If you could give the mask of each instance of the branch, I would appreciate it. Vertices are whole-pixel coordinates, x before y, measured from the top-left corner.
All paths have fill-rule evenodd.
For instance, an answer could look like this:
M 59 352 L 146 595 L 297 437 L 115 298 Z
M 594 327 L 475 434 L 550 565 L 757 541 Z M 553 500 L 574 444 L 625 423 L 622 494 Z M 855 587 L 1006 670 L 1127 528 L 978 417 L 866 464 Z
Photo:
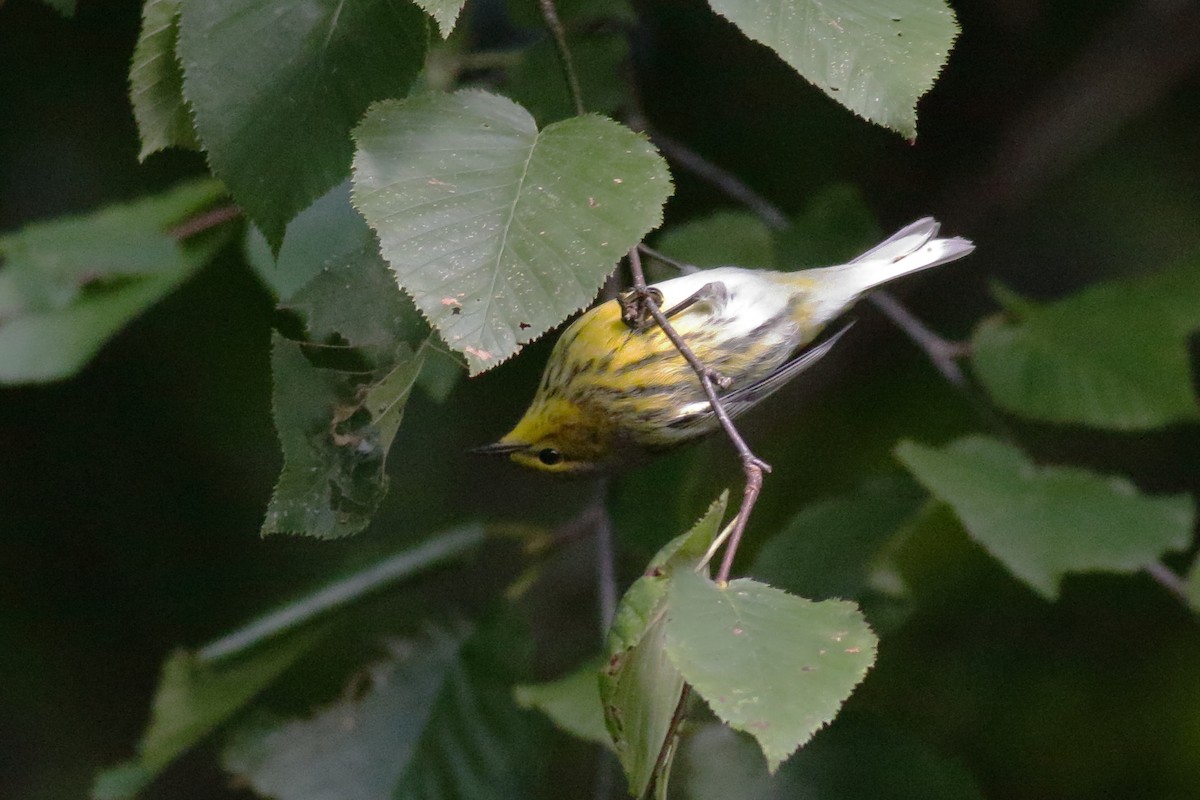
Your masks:
M 538 0 L 543 19 L 554 40 L 557 51 L 574 107 L 576 115 L 584 115 L 585 109 L 580 86 L 566 38 L 565 30 L 559 17 L 553 0 Z
M 1184 605 L 1190 608 L 1194 606 L 1186 581 L 1168 567 L 1160 562 L 1156 561 L 1146 565 L 1143 569 L 1152 579 L 1180 601 Z
M 733 423 L 716 392 L 713 372 L 703 364 L 665 316 L 647 287 L 638 249 L 636 247 L 629 252 L 628 258 L 635 291 L 641 303 L 696 374 L 715 414 L 741 459 L 746 481 L 741 505 L 728 531 L 728 538 L 721 566 L 716 577 L 718 584 L 727 582 L 743 534 L 762 487 L 764 473 L 770 470 L 769 464 L 754 455 Z M 683 718 L 691 686 L 685 685 L 657 757 L 655 771 L 660 769 L 668 756 Z
M 168 235 L 178 241 L 182 241 L 230 221 L 237 219 L 243 215 L 242 209 L 235 205 L 225 205 L 208 210 L 186 220 L 168 231 Z

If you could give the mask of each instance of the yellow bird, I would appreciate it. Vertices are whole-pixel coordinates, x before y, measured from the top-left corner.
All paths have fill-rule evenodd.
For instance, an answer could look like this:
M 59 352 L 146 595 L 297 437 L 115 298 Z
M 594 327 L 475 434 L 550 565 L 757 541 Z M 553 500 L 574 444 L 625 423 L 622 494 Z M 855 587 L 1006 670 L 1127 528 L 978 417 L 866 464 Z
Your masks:
M 574 475 L 603 472 L 626 466 L 717 430 L 720 425 L 697 376 L 657 324 L 640 325 L 617 299 L 595 306 L 569 326 L 555 345 L 533 401 L 517 425 L 499 441 L 475 452 L 505 455 L 517 464 L 545 472 Z M 657 283 L 650 288 L 673 325 L 702 363 L 721 378 L 720 401 L 732 418 L 752 408 L 826 354 L 842 332 L 809 346 L 827 325 L 870 289 L 905 275 L 961 258 L 975 248 L 964 238 L 936 238 L 940 224 L 932 218 L 922 218 L 846 264 L 787 273 L 728 267 L 705 270 Z

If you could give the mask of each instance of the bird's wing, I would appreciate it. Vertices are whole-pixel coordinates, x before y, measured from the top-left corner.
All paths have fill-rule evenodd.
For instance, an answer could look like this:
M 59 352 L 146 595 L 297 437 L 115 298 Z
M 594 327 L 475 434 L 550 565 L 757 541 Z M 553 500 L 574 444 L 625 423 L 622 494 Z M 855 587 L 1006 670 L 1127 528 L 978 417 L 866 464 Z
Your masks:
M 854 323 L 849 323 L 834 334 L 816 344 L 805 349 L 765 377 L 747 386 L 739 388 L 725 395 L 720 399 L 731 416 L 735 416 L 757 404 L 772 394 L 825 356 Z

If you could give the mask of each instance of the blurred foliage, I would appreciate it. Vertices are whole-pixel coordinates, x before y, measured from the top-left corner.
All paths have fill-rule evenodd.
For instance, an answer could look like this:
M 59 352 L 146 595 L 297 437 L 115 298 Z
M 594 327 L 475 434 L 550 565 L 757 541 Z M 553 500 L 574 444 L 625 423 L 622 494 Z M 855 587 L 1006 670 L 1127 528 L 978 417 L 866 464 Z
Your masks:
M 249 38 L 238 1 L 169 3 L 132 0 L 0 2 L 0 345 L 0 633 L 0 795 L 17 800 L 85 796 L 104 767 L 142 759 L 104 776 L 98 793 L 153 798 L 296 796 L 342 790 L 349 796 L 546 797 L 622 796 L 624 786 L 606 749 L 545 726 L 516 700 L 594 738 L 596 699 L 573 668 L 602 652 L 591 485 L 553 482 L 464 452 L 506 430 L 533 393 L 550 341 L 471 381 L 388 277 L 375 235 L 348 203 L 353 129 L 371 103 L 417 86 L 474 87 L 522 102 L 542 130 L 572 116 L 554 49 L 531 2 L 424 3 L 437 27 L 406 1 L 374 0 L 351 9 L 325 0 L 259 3 Z M 753 27 L 754 3 L 682 3 L 565 0 L 559 4 L 590 109 L 642 125 L 725 169 L 780 208 L 783 223 L 754 216 L 664 145 L 675 188 L 651 245 L 692 263 L 794 268 L 845 260 L 894 227 L 929 212 L 979 246 L 973 257 L 894 288 L 916 315 L 952 340 L 970 340 L 973 401 L 947 384 L 918 349 L 865 303 L 852 334 L 814 370 L 745 419 L 742 429 L 771 472 L 735 570 L 814 600 L 856 600 L 879 638 L 878 660 L 841 715 L 771 777 L 752 740 L 706 718 L 701 704 L 676 754 L 670 797 L 1188 798 L 1200 792 L 1200 568 L 1194 562 L 1194 497 L 1200 486 L 1195 299 L 1200 248 L 1200 12 L 1188 4 L 954 3 L 962 36 L 887 74 L 913 93 L 873 115 L 910 134 L 907 112 L 940 67 L 937 86 L 920 100 L 915 145 L 846 111 L 838 82 L 808 71 L 783 45 Z M 633 584 L 655 552 L 742 478 L 727 443 L 715 438 L 613 479 L 608 491 L 620 587 Z M 333 541 L 258 534 L 284 461 L 270 417 L 273 402 L 309 427 L 283 447 L 291 473 L 322 470 L 284 530 L 362 534 Z M 880 21 L 893 34 L 951 36 L 944 4 L 906 0 Z M 269 609 L 303 609 L 314 624 L 254 649 L 246 621 Z M 209 166 L 255 224 L 222 214 L 197 231 L 179 225 L 222 201 Z M 604 158 L 579 146 L 555 158 L 601 172 Z M 381 231 L 397 197 L 383 194 L 368 215 Z M 203 641 L 232 650 L 210 664 Z M 357 752 L 387 753 L 358 769 Z M 447 178 L 427 163 L 418 178 Z

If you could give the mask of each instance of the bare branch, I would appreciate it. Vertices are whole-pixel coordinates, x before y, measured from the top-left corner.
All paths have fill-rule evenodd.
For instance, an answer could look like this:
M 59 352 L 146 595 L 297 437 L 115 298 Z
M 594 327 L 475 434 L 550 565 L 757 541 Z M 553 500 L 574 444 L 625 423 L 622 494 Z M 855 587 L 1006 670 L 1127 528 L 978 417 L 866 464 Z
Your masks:
M 178 241 L 182 241 L 240 217 L 244 214 L 241 208 L 233 204 L 217 207 L 201 213 L 184 221 L 168 231 L 169 235 Z
M 544 21 L 554 41 L 576 114 L 583 115 L 585 111 L 580 85 L 573 63 L 573 59 L 568 46 L 564 27 L 559 17 L 553 0 L 538 0 L 541 13 Z

